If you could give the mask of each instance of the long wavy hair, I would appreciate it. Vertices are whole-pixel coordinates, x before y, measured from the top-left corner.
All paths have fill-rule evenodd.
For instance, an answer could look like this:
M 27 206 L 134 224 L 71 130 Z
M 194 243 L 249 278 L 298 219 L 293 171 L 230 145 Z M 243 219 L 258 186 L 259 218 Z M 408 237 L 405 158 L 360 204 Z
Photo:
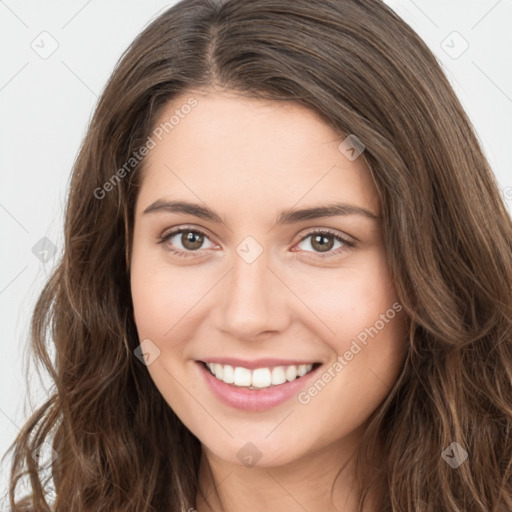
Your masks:
M 65 216 L 63 255 L 39 297 L 32 319 L 30 351 L 37 364 L 45 368 L 54 384 L 50 398 L 34 411 L 4 456 L 13 451 L 8 495 L 12 511 L 48 511 L 65 512 L 184 512 L 195 506 L 201 446 L 160 395 L 145 366 L 133 353 L 140 343 L 134 323 L 129 276 L 134 206 L 144 159 L 113 182 L 113 176 L 146 143 L 163 108 L 179 93 L 228 90 L 245 97 L 297 102 L 315 112 L 341 135 L 355 134 L 366 147 L 363 154 L 380 196 L 386 254 L 400 301 L 408 318 L 407 354 L 399 378 L 380 407 L 372 415 L 357 458 L 359 504 L 362 510 L 372 482 L 384 483 L 380 512 L 503 512 L 512 510 L 512 223 L 496 181 L 469 120 L 434 55 L 416 33 L 380 0 L 182 0 L 152 21 L 122 55 L 101 96 L 74 165 Z M 45 478 L 34 454 L 43 445 L 55 450 Z M 442 455 L 447 449 L 467 452 L 468 459 L 455 468 Z M 379 445 L 386 447 L 379 468 L 370 462 Z M 31 493 L 18 499 L 16 489 L 25 480 Z

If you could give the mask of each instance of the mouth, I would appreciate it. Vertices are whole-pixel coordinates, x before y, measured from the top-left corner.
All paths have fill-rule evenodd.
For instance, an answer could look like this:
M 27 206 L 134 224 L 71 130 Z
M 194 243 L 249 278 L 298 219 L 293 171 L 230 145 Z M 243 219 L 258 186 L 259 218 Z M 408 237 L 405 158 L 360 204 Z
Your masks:
M 290 382 L 298 380 L 316 370 L 321 364 L 321 362 L 293 364 L 285 364 L 270 366 L 263 366 L 250 369 L 244 366 L 235 366 L 231 364 L 223 364 L 218 362 L 198 361 L 216 379 L 235 388 L 243 388 L 251 390 L 257 390 L 270 389 L 281 386 Z
M 216 360 L 203 361 L 195 360 L 196 364 L 203 381 L 214 397 L 223 404 L 238 410 L 253 413 L 266 411 L 289 402 L 295 396 L 312 382 L 321 370 L 322 363 L 310 363 L 295 361 L 270 360 L 244 361 L 245 366 L 240 366 L 242 360 L 229 359 L 230 364 L 223 364 L 229 361 L 216 358 Z M 275 365 L 276 361 L 282 364 Z M 263 366 L 264 363 L 271 366 Z

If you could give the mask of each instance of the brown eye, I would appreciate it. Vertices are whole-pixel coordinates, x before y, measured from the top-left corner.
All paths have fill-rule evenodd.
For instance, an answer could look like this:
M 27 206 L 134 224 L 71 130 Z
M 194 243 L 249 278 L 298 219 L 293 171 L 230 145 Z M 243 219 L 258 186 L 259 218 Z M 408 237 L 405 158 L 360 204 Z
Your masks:
M 356 243 L 349 239 L 342 236 L 336 232 L 332 232 L 325 230 L 311 232 L 302 238 L 299 244 L 305 244 L 308 239 L 309 241 L 309 245 L 312 250 L 302 247 L 301 250 L 310 253 L 316 254 L 320 257 L 328 257 L 336 255 L 347 250 L 355 247 Z M 337 247 L 334 246 L 338 243 Z
M 317 234 L 312 236 L 311 241 L 311 246 L 319 252 L 324 252 L 328 251 L 333 248 L 334 242 L 334 237 L 331 235 Z
M 199 253 L 204 249 L 213 247 L 214 245 L 205 234 L 197 230 L 189 228 L 182 228 L 173 231 L 162 237 L 159 243 L 164 244 L 167 250 L 183 257 L 194 256 L 194 252 Z M 205 241 L 207 241 L 212 245 L 204 247 Z
M 200 249 L 202 245 L 204 240 L 204 236 L 196 232 L 192 231 L 184 231 L 181 236 L 181 243 L 184 248 L 188 250 L 195 250 Z

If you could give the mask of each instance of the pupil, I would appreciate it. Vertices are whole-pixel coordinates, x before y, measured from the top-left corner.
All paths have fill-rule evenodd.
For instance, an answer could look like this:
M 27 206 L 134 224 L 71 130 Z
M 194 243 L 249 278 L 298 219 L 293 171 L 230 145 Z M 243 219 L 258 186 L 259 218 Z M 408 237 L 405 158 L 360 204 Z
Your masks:
M 200 248 L 203 242 L 203 236 L 198 233 L 189 232 L 183 233 L 182 238 L 182 245 L 188 249 L 192 250 Z
M 333 246 L 334 242 L 332 238 L 333 237 L 322 235 L 315 235 L 313 238 L 312 242 L 312 246 L 316 249 L 317 249 L 321 252 L 325 252 L 330 250 Z M 327 245 L 326 243 L 327 240 Z

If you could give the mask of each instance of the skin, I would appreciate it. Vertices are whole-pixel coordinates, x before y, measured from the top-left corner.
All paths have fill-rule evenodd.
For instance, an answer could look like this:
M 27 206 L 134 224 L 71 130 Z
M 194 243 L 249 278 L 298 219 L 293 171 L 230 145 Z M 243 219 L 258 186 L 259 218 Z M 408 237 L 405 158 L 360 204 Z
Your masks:
M 211 507 L 198 495 L 197 512 L 215 510 L 257 512 L 273 510 L 355 512 L 351 459 L 370 416 L 384 400 L 399 374 L 405 355 L 405 320 L 401 312 L 386 324 L 308 404 L 300 404 L 296 397 L 263 413 L 238 410 L 218 401 L 203 380 L 196 361 L 215 356 L 231 356 L 249 360 L 264 357 L 289 358 L 321 362 L 326 369 L 348 350 L 358 335 L 378 321 L 398 300 L 386 260 L 380 222 L 360 215 L 342 215 L 302 221 L 287 225 L 275 225 L 276 215 L 285 210 L 343 202 L 365 208 L 380 217 L 380 199 L 363 157 L 350 161 L 337 147 L 344 139 L 312 112 L 297 104 L 247 99 L 225 92 L 187 93 L 174 99 L 160 116 L 163 122 L 192 95 L 199 103 L 148 153 L 136 206 L 130 271 L 135 320 L 140 340 L 149 339 L 161 352 L 146 368 L 165 400 L 202 444 L 204 450 L 198 479 Z M 156 200 L 182 200 L 205 205 L 217 212 L 224 222 L 218 223 L 188 214 L 162 211 L 143 213 Z M 353 249 L 328 236 L 328 258 L 313 242 L 315 228 L 329 229 L 357 243 Z M 198 250 L 179 234 L 160 244 L 161 237 L 182 226 L 198 230 L 206 235 Z M 248 235 L 254 238 L 264 251 L 249 265 L 235 250 Z M 261 458 L 254 467 L 246 467 L 236 454 L 249 441 L 261 451 Z M 190 253 L 183 259 L 169 251 L 170 247 Z

